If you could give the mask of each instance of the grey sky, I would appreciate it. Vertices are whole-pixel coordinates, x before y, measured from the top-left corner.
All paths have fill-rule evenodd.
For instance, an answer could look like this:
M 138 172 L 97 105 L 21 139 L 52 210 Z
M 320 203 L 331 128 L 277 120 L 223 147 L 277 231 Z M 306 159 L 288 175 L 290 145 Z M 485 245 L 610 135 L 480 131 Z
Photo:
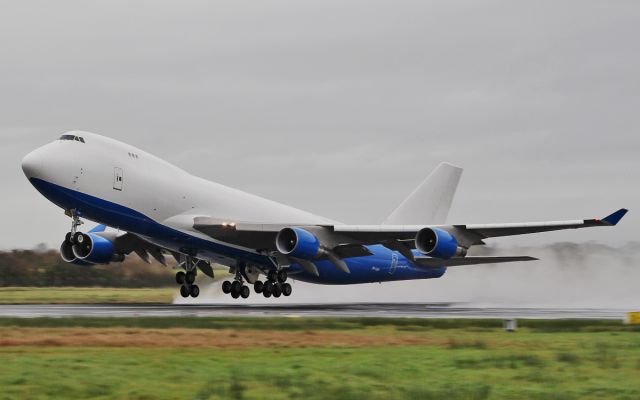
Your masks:
M 0 151 L 3 198 L 0 209 L 0 248 L 30 247 L 41 241 L 57 247 L 70 222 L 27 183 L 18 164 L 25 153 L 70 129 L 83 129 L 125 140 L 201 176 L 348 223 L 380 222 L 440 161 L 450 161 L 466 168 L 449 220 L 458 224 L 594 217 L 624 206 L 632 209 L 619 228 L 552 233 L 541 236 L 500 240 L 506 244 L 539 244 L 559 240 L 581 241 L 596 240 L 616 245 L 637 239 L 640 154 L 640 3 L 636 1 L 541 1 L 521 2 L 461 1 L 233 1 L 77 1 L 3 2 L 0 17 Z

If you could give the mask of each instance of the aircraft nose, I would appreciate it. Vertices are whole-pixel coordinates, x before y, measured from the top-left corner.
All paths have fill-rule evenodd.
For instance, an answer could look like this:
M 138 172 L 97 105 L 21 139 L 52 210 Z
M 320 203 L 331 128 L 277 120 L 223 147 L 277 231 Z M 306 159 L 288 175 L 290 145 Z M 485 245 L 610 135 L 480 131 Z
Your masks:
M 23 171 L 27 178 L 36 177 L 39 173 L 42 167 L 42 160 L 41 153 L 40 149 L 36 149 L 28 154 L 24 157 L 21 164 Z

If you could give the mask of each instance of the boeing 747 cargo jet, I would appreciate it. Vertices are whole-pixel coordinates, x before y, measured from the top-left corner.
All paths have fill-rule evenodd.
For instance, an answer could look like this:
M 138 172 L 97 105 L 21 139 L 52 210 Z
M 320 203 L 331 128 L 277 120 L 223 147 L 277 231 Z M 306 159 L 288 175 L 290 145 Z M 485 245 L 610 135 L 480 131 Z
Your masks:
M 602 219 L 592 219 L 526 223 L 451 225 L 444 224 L 463 169 L 447 163 L 440 164 L 380 225 L 348 225 L 193 176 L 178 167 L 128 144 L 89 132 L 72 131 L 28 154 L 22 161 L 23 171 L 34 187 L 49 200 L 63 209 L 73 222 L 60 247 L 61 257 L 67 262 L 88 266 L 122 261 L 129 253 L 135 253 L 147 262 L 152 257 L 166 265 L 165 255 L 172 255 L 180 265 L 176 277 L 182 297 L 197 297 L 200 289 L 194 283 L 198 270 L 213 278 L 213 264 L 228 268 L 235 278 L 222 283 L 222 290 L 235 298 L 249 298 L 251 284 L 255 292 L 267 297 L 290 296 L 292 291 L 288 278 L 319 284 L 350 284 L 436 278 L 442 277 L 448 267 L 536 260 L 527 256 L 489 257 L 466 256 L 470 246 L 483 245 L 488 238 L 569 229 L 616 225 L 628 210 L 621 209 Z M 84 219 L 100 224 L 87 232 L 78 231 Z

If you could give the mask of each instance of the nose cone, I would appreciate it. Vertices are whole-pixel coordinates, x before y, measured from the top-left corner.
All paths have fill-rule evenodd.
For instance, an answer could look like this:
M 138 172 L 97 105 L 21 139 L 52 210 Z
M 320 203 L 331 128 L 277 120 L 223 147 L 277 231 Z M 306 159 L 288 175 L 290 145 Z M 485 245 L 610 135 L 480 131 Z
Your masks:
M 22 161 L 22 167 L 23 171 L 27 178 L 31 179 L 39 176 L 42 168 L 42 152 L 40 149 L 36 149 L 25 156 Z

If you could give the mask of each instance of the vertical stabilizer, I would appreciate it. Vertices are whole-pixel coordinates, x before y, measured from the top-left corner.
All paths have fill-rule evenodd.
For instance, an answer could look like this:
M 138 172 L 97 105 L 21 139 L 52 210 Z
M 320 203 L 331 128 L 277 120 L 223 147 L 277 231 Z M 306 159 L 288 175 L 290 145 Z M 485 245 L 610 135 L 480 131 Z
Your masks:
M 384 220 L 383 224 L 394 225 L 442 224 L 446 221 L 463 169 L 448 163 L 442 163 Z

